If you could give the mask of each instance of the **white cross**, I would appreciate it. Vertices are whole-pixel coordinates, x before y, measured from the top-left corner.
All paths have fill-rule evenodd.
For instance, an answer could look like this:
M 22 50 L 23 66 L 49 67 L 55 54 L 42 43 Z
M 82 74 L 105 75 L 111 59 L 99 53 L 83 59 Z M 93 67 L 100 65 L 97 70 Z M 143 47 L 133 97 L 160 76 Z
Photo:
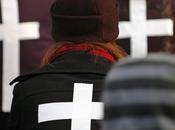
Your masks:
M 12 93 L 13 87 L 12 87 L 8 85 L 10 81 L 14 78 L 19 75 L 20 59 L 19 60 L 20 54 L 20 48 L 19 41 L 21 40 L 34 39 L 38 39 L 39 37 L 39 23 L 37 22 L 33 22 L 19 23 L 18 4 L 17 0 L 1 0 L 2 16 L 2 25 L 0 25 L 0 40 L 3 40 L 3 87 L 3 93 L 2 91 L 3 97 L 3 103 L 2 110 L 5 111 L 5 112 L 10 110 L 11 103 L 12 97 Z
M 169 19 L 161 19 L 151 20 L 147 20 L 147 13 L 146 0 L 130 0 L 130 22 L 120 22 L 119 25 L 120 30 L 119 39 L 121 39 L 131 37 L 131 56 L 135 58 L 141 57 L 145 57 L 147 54 L 148 53 L 147 36 L 173 36 L 173 20 Z
M 79 83 L 75 83 L 74 86 L 73 102 L 52 103 L 51 103 L 39 105 L 38 116 L 38 121 L 39 123 L 44 122 L 56 120 L 61 120 L 72 119 L 71 128 L 71 130 L 90 130 L 91 126 L 91 119 L 99 120 L 102 119 L 103 115 L 103 103 L 99 102 L 92 102 L 93 88 L 93 84 L 87 84 Z

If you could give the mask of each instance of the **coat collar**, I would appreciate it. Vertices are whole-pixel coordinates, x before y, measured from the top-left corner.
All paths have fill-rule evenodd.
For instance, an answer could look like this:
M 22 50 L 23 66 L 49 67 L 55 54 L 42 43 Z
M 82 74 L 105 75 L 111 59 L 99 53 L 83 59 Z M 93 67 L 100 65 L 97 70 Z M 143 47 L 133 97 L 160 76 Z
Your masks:
M 11 85 L 17 82 L 21 82 L 35 76 L 43 74 L 57 74 L 55 73 L 62 74 L 75 74 L 73 73 L 82 74 L 80 73 L 87 74 L 91 74 L 104 75 L 104 77 L 110 68 L 112 63 L 112 62 L 104 58 L 105 57 L 90 55 L 92 54 L 88 54 L 85 52 L 72 52 L 60 56 L 56 59 L 52 63 L 45 66 L 35 71 L 18 77 L 13 80 L 10 84 Z

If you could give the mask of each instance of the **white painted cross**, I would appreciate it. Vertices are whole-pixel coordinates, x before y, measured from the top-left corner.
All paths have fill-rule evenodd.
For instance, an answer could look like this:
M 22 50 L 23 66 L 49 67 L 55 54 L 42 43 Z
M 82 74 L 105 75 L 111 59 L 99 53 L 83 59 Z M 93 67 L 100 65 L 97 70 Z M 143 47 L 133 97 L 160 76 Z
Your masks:
M 92 102 L 93 92 L 93 84 L 87 84 L 79 83 L 75 83 L 74 86 L 73 102 L 52 103 L 51 103 L 39 105 L 38 116 L 38 122 L 40 123 L 49 121 L 60 120 L 72 119 L 71 128 L 71 130 L 90 130 L 91 126 L 91 119 L 99 120 L 102 119 L 103 115 L 103 103 L 99 102 Z
M 11 87 L 8 85 L 10 81 L 14 78 L 19 75 L 20 59 L 20 48 L 19 41 L 22 40 L 33 39 L 37 39 L 40 37 L 39 34 L 39 23 L 37 22 L 33 22 L 19 23 L 18 3 L 18 1 L 16 0 L 1 0 L 2 16 L 2 25 L 0 25 L 0 40 L 3 40 L 3 90 L 2 95 L 3 93 L 3 99 L 2 104 L 3 102 L 2 110 L 5 111 L 5 112 L 10 110 L 11 103 L 12 97 L 12 93 L 13 87 Z
M 147 20 L 147 11 L 146 0 L 130 0 L 130 22 L 120 22 L 119 25 L 120 30 L 119 39 L 127 38 L 130 37 L 131 39 L 131 56 L 135 58 L 144 57 L 147 55 L 148 51 L 147 37 L 150 36 L 173 36 L 173 20 L 169 19 L 161 19 Z

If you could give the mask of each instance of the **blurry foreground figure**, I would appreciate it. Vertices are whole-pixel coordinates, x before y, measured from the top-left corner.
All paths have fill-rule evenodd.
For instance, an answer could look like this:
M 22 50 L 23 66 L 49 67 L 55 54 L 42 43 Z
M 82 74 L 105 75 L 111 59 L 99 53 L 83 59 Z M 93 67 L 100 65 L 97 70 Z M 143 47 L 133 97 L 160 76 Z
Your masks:
M 102 114 L 102 104 L 99 98 L 101 94 L 103 81 L 106 74 L 113 63 L 126 56 L 126 54 L 115 42 L 119 32 L 118 29 L 118 4 L 117 0 L 56 0 L 53 4 L 50 10 L 52 18 L 52 36 L 56 43 L 46 55 L 43 61 L 43 67 L 40 69 L 32 73 L 21 76 L 12 81 L 11 84 L 18 82 L 14 89 L 14 96 L 11 111 L 11 115 L 10 130 L 91 130 L 99 130 L 98 120 L 101 120 Z M 92 102 L 97 102 L 94 106 Z
M 103 94 L 103 100 L 105 105 L 105 109 L 103 126 L 103 130 L 175 130 L 175 57 L 170 55 L 164 54 L 150 54 L 147 58 L 143 59 L 135 59 L 129 58 L 115 64 L 109 73 L 106 80 L 105 85 L 105 90 Z

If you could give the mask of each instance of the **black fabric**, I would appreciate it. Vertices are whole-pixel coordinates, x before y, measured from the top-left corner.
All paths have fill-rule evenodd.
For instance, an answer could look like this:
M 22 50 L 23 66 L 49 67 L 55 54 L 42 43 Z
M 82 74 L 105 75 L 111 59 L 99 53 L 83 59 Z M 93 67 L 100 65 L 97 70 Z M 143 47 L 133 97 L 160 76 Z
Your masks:
M 8 130 L 9 120 L 9 113 L 1 112 L 0 113 L 0 130 Z
M 11 83 L 19 82 L 14 89 L 14 95 L 11 112 L 11 121 L 10 126 L 11 130 L 59 130 L 57 129 L 64 130 L 71 130 L 71 119 L 64 120 L 60 120 L 38 123 L 38 106 L 39 104 L 59 102 L 72 102 L 73 98 L 73 91 L 74 83 L 86 83 L 93 84 L 93 102 L 99 102 L 102 89 L 103 80 L 107 72 L 111 65 L 111 62 L 101 57 L 96 57 L 92 55 L 81 52 L 74 52 L 65 54 L 56 59 L 54 62 L 32 73 L 18 77 Z M 92 120 L 91 130 L 99 130 L 99 120 Z

